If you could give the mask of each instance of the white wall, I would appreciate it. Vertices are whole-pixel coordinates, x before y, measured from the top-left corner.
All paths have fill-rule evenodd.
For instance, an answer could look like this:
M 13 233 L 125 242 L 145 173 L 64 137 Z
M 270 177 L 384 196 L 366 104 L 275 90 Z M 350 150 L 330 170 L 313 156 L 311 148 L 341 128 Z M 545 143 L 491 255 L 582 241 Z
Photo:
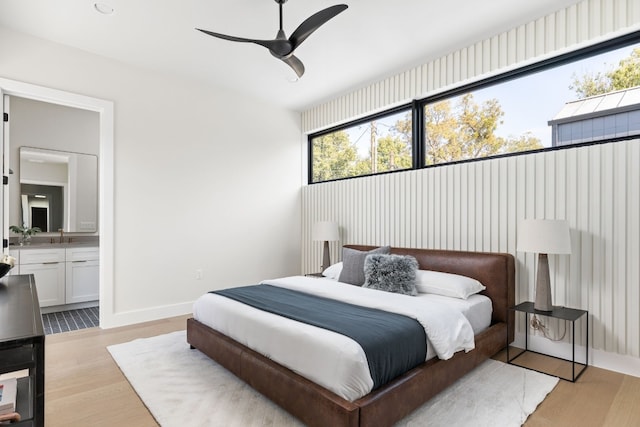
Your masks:
M 298 273 L 300 264 L 300 195 L 301 178 L 300 115 L 218 88 L 207 87 L 147 70 L 138 69 L 111 60 L 0 28 L 0 77 L 112 101 L 114 106 L 114 127 L 113 215 L 114 229 L 113 282 L 100 285 L 113 287 L 113 306 L 105 308 L 112 312 L 103 318 L 103 326 L 114 326 L 189 312 L 193 300 L 206 291 L 227 286 L 254 283 L 263 278 Z M 196 280 L 195 269 L 203 269 L 204 280 Z
M 517 225 L 524 218 L 568 219 L 572 228 L 573 252 L 570 256 L 552 256 L 554 304 L 590 310 L 590 363 L 640 376 L 640 265 L 640 207 L 639 140 L 624 142 L 433 168 L 373 177 L 310 185 L 303 188 L 303 272 L 316 271 L 321 255 L 320 242 L 312 242 L 310 234 L 311 225 L 317 220 L 336 220 L 342 227 L 342 240 L 332 244 L 333 260 L 340 259 L 339 249 L 342 244 L 389 244 L 395 246 L 509 252 L 517 257 L 516 302 L 533 299 L 534 255 L 515 252 Z M 420 97 L 438 92 L 600 41 L 640 29 L 640 11 L 635 0 L 585 0 L 575 5 L 501 33 L 303 112 L 303 131 L 310 132 Z M 552 343 L 543 342 L 549 352 L 554 351 Z

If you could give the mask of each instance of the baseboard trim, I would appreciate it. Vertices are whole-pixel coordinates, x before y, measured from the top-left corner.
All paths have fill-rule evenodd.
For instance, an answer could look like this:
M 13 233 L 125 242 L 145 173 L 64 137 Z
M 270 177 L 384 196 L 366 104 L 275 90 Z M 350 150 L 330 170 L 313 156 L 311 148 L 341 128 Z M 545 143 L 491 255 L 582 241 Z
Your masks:
M 109 314 L 101 315 L 100 323 L 100 327 L 104 329 L 108 329 L 116 327 L 126 326 L 134 324 L 174 317 L 192 313 L 193 306 L 193 302 L 186 302 L 177 304 L 163 306 L 153 307 L 146 309 L 134 310 L 123 312 L 118 312 Z
M 84 308 L 95 307 L 99 306 L 99 300 L 94 300 L 96 301 L 91 301 L 78 303 L 74 303 L 62 305 L 55 306 L 41 307 L 41 314 L 46 314 L 65 311 L 82 309 Z
M 640 377 L 640 358 L 608 352 L 601 350 L 589 348 L 589 365 L 608 370 L 632 376 Z M 545 354 L 569 360 L 572 358 L 572 347 L 570 343 L 564 342 L 555 342 L 541 336 L 534 336 L 529 334 L 529 349 Z M 585 347 L 576 345 L 575 350 L 576 358 L 576 362 L 584 363 Z M 525 333 L 516 333 L 514 344 L 518 347 L 524 348 L 525 338 Z

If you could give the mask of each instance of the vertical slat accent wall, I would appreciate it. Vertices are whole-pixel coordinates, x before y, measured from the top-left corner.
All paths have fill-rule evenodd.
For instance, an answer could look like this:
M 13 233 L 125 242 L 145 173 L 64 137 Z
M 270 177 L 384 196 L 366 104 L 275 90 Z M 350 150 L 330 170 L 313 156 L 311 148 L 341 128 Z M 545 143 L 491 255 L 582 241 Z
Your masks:
M 341 241 L 330 243 L 333 262 L 339 260 L 341 246 L 346 243 L 504 252 L 517 256 L 516 301 L 533 299 L 535 255 L 516 252 L 517 225 L 523 218 L 546 218 L 567 219 L 571 225 L 572 255 L 550 256 L 554 304 L 589 309 L 592 324 L 590 340 L 594 348 L 640 358 L 640 156 L 640 140 L 628 141 L 438 167 L 406 172 L 311 185 L 302 188 L 302 266 L 303 272 L 319 272 L 322 255 L 322 244 L 311 240 L 310 231 L 315 220 L 336 220 L 341 228 Z M 575 5 L 452 53 L 304 112 L 302 116 L 303 130 L 309 133 L 455 86 L 600 40 L 640 28 L 640 3 L 636 0 L 585 0 Z
M 331 243 L 332 261 L 337 262 L 341 257 L 341 245 L 348 243 L 511 253 L 516 256 L 516 301 L 533 300 L 536 254 L 516 252 L 517 226 L 524 218 L 552 218 L 569 220 L 571 229 L 572 255 L 550 255 L 554 304 L 590 310 L 592 325 L 591 339 L 594 348 L 634 356 L 640 356 L 640 171 L 640 140 L 628 141 L 446 166 L 303 187 L 303 229 L 306 240 L 303 256 L 303 271 L 318 272 L 322 257 L 322 242 L 311 242 L 309 232 L 314 221 L 335 220 L 340 226 L 341 241 Z

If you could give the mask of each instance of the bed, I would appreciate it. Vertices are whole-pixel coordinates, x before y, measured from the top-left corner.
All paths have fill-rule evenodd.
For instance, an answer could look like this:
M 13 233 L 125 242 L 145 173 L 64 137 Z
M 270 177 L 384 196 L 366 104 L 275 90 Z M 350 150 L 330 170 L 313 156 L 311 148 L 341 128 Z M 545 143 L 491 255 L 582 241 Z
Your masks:
M 390 425 L 406 416 L 425 402 L 511 342 L 514 335 L 507 337 L 507 331 L 513 332 L 514 314 L 507 309 L 515 303 L 514 290 L 514 258 L 509 254 L 468 252 L 421 249 L 391 248 L 391 254 L 414 256 L 418 262 L 420 269 L 459 274 L 476 279 L 487 287 L 482 293 L 492 302 L 490 325 L 474 336 L 474 349 L 468 352 L 458 351 L 449 359 L 432 358 L 391 381 L 385 385 L 355 400 L 348 399 L 294 372 L 220 332 L 193 318 L 187 320 L 187 341 L 193 347 L 203 352 L 306 424 L 313 426 L 379 426 Z M 375 249 L 370 246 L 348 245 L 345 247 L 364 251 Z

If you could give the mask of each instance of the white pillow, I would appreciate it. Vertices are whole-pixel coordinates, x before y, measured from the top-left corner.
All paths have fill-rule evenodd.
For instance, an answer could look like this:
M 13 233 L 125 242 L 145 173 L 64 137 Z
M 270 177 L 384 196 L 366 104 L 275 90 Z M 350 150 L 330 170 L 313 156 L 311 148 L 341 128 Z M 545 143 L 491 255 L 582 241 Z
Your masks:
M 330 279 L 334 280 L 338 280 L 343 268 L 343 262 L 339 262 L 337 263 L 332 265 L 326 269 L 322 272 L 322 275 Z
M 465 276 L 428 270 L 418 270 L 416 273 L 416 287 L 419 293 L 428 293 L 457 298 L 466 299 L 470 296 L 486 289 L 480 282 L 472 278 Z

